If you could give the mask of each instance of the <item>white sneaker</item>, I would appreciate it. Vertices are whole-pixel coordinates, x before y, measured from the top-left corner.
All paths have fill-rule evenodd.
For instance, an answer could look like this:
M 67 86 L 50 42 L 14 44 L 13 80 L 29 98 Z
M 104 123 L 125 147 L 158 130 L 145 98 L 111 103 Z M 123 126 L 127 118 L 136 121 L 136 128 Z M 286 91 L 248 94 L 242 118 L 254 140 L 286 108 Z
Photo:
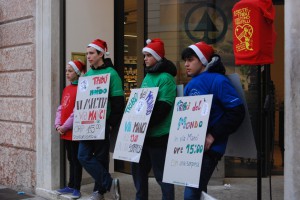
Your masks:
M 120 188 L 119 179 L 114 179 L 113 178 L 111 187 L 110 192 L 112 196 L 112 199 L 115 200 L 121 200 L 121 195 Z
M 99 193 L 98 192 L 97 190 L 95 193 L 94 191 L 88 200 L 105 200 L 104 195 L 103 195 Z

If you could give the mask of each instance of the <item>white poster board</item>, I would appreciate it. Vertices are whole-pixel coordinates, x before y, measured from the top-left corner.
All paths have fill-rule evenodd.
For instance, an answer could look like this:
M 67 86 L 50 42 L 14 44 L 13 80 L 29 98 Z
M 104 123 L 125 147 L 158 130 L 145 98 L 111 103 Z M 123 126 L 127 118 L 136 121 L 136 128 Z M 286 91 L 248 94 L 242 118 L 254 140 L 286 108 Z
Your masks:
M 153 88 L 148 88 L 132 89 L 127 105 L 125 109 L 119 130 L 117 139 L 114 151 L 113 158 L 116 159 L 133 162 L 139 162 L 140 157 L 143 145 L 149 122 L 155 103 L 158 91 L 158 87 Z
M 200 200 L 217 200 L 217 199 L 209 195 L 203 191 L 202 191 Z
M 110 74 L 101 74 L 103 75 L 98 75 L 83 77 L 79 78 L 76 101 L 74 112 L 73 133 L 73 140 L 101 140 L 105 139 L 105 132 L 106 118 L 107 108 L 109 89 L 110 78 Z
M 213 95 L 201 95 L 199 96 L 195 96 L 177 97 L 175 103 L 168 143 L 167 152 L 164 169 L 163 182 L 185 186 L 198 188 L 203 154 L 204 150 L 204 145 L 208 123 Z

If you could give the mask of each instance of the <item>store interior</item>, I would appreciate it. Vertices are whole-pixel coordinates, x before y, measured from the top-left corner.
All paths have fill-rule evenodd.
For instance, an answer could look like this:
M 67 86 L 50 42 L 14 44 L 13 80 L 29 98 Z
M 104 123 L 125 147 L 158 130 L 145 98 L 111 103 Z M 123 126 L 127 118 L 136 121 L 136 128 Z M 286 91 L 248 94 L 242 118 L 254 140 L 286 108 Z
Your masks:
M 275 50 L 275 64 L 271 66 L 271 79 L 274 84 L 274 132 L 267 145 L 271 145 L 269 155 L 266 162 L 268 166 L 265 175 L 269 174 L 276 175 L 283 174 L 283 169 L 284 165 L 283 161 L 284 149 L 282 144 L 283 140 L 283 100 L 284 91 L 283 82 L 283 54 L 282 50 L 283 46 L 283 29 L 284 23 L 283 18 L 284 14 L 283 5 L 275 5 L 276 9 L 276 21 L 275 26 L 277 34 L 277 40 Z M 140 42 L 143 35 L 139 27 L 144 27 L 137 23 L 145 23 L 137 16 L 145 10 L 138 6 L 138 0 L 125 0 L 124 3 L 124 88 L 127 99 L 130 94 L 130 89 L 138 88 L 144 75 L 143 66 L 143 57 L 140 51 L 144 44 Z M 224 161 L 225 165 L 225 177 L 255 177 L 257 174 L 257 159 L 250 158 L 230 157 L 225 157 Z M 115 170 L 126 173 L 130 173 L 130 164 L 125 161 L 115 161 Z M 248 75 L 247 78 L 251 78 Z

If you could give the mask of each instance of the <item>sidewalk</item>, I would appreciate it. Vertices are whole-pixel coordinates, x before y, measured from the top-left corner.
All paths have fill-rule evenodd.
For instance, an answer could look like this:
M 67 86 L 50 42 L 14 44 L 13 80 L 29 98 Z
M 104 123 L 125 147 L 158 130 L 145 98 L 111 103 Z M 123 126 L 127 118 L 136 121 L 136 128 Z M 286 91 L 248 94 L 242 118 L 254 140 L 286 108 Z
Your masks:
M 257 199 L 257 178 L 235 178 L 215 179 L 215 178 L 210 181 L 208 189 L 208 194 L 217 199 L 222 200 L 250 200 Z M 114 173 L 113 176 L 119 178 L 121 190 L 122 200 L 134 200 L 135 194 L 135 190 L 132 179 L 131 175 L 120 173 Z M 272 200 L 283 200 L 283 176 L 271 176 L 272 188 Z M 161 193 L 160 188 L 156 182 L 154 178 L 149 178 L 149 200 L 161 200 Z M 270 198 L 269 178 L 262 178 L 262 199 L 269 200 Z M 81 200 L 87 200 L 92 192 L 93 184 L 89 184 L 87 185 L 83 185 L 81 189 L 82 195 Z M 176 200 L 183 200 L 183 195 L 184 187 L 180 186 L 175 186 L 175 192 Z M 54 191 L 49 191 L 51 198 L 50 197 L 47 199 L 60 200 L 68 200 L 72 198 L 66 195 L 56 196 Z M 46 200 L 43 198 L 35 196 L 24 198 L 21 199 L 30 200 Z M 0 194 L 0 200 L 18 200 L 9 198 L 5 199 L 1 198 L 1 191 Z M 110 194 L 106 194 L 105 197 L 106 200 L 110 200 Z M 225 188 L 224 184 L 230 185 Z
M 24 192 L 20 191 L 16 191 L 12 189 L 5 187 L 7 186 L 0 185 L 0 200 L 33 200 L 46 200 L 45 198 L 39 197 L 33 194 L 28 194 Z

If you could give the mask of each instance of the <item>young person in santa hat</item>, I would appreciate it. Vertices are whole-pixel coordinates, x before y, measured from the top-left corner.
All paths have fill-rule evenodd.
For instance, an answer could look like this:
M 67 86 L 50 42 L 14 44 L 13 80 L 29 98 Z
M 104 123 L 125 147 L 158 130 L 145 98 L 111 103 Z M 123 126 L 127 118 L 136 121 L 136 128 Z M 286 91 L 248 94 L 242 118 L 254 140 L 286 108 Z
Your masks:
M 78 60 L 68 62 L 66 69 L 66 79 L 72 83 L 65 87 L 62 94 L 61 103 L 57 110 L 56 114 L 55 123 L 55 127 L 61 138 L 64 142 L 65 149 L 67 153 L 67 158 L 69 162 L 69 168 L 70 174 L 68 186 L 64 188 L 57 190 L 57 194 L 71 194 L 73 198 L 80 198 L 81 194 L 80 191 L 82 176 L 82 167 L 77 157 L 78 153 L 79 141 L 72 141 L 72 132 L 74 115 L 73 114 L 73 110 L 75 106 L 77 90 L 78 80 L 81 74 L 86 72 L 86 68 L 85 64 Z
M 176 95 L 176 85 L 174 77 L 176 76 L 177 70 L 174 64 L 165 58 L 164 44 L 162 40 L 158 39 L 147 40 L 147 45 L 142 50 L 144 57 L 146 75 L 141 86 L 142 88 L 159 87 L 157 98 L 155 104 L 150 120 L 139 163 L 132 163 L 132 174 L 136 190 L 136 200 L 148 200 L 148 175 L 152 167 L 156 180 L 162 189 L 162 200 L 174 200 L 174 185 L 162 182 L 168 139 L 170 129 L 172 113 Z
M 219 55 L 214 54 L 214 49 L 209 45 L 204 42 L 200 42 L 190 45 L 188 48 L 184 49 L 181 56 L 184 61 L 187 75 L 192 78 L 185 87 L 184 92 L 184 96 L 189 96 L 213 94 L 213 97 L 204 148 L 205 150 L 203 156 L 200 178 L 199 183 L 199 188 L 186 187 L 184 193 L 184 200 L 199 200 L 201 196 L 202 191 L 207 192 L 207 185 L 218 162 L 225 152 L 227 142 L 229 135 L 235 131 L 240 125 L 244 119 L 245 111 L 243 103 L 237 92 L 227 77 L 224 76 L 226 71 Z
M 78 158 L 80 162 L 87 172 L 94 178 L 95 182 L 94 191 L 90 199 L 93 200 L 100 200 L 104 199 L 104 194 L 107 192 L 111 192 L 113 200 L 120 200 L 121 197 L 118 179 L 113 179 L 109 171 L 109 160 L 110 134 L 114 128 L 116 128 L 121 120 L 125 105 L 124 98 L 124 93 L 121 79 L 111 63 L 110 59 L 104 57 L 108 55 L 106 42 L 100 39 L 96 39 L 89 44 L 86 51 L 87 59 L 92 67 L 84 76 L 89 76 L 109 73 L 110 75 L 109 92 L 106 121 L 105 140 L 96 140 L 80 141 L 79 147 Z

